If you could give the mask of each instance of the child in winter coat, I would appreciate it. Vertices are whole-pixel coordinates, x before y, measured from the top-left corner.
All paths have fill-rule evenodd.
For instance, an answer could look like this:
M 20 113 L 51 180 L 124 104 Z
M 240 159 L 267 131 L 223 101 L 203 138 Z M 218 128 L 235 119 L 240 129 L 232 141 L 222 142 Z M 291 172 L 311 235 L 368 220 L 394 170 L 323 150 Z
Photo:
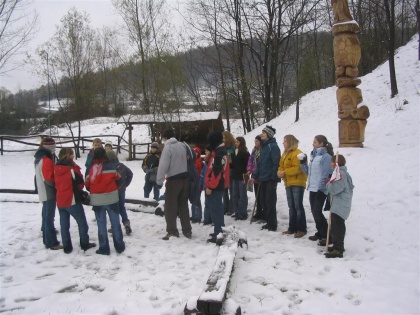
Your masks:
M 205 182 L 204 184 L 204 179 L 207 167 L 207 164 L 210 158 L 210 156 L 212 152 L 210 145 L 205 146 L 205 156 L 204 158 L 202 170 L 200 174 L 199 184 L 199 188 L 200 192 L 206 189 Z M 209 210 L 208 202 L 208 198 L 206 194 L 205 195 L 204 212 L 203 225 L 207 225 L 212 223 L 212 222 Z
M 342 258 L 344 250 L 344 241 L 346 229 L 345 221 L 349 216 L 350 213 L 354 187 L 351 176 L 347 171 L 345 156 L 338 155 L 338 159 L 335 155 L 331 159 L 331 164 L 332 168 L 336 168 L 336 158 L 339 169 L 339 174 L 333 174 L 332 178 L 327 184 L 326 188 L 331 198 L 331 237 L 333 241 L 333 247 L 328 248 L 328 252 L 325 254 L 326 258 Z
M 101 139 L 97 138 L 95 138 L 92 143 L 92 149 L 90 150 L 86 159 L 85 165 L 86 169 L 85 174 L 85 179 L 89 173 L 93 158 L 94 150 L 97 148 L 102 147 L 102 143 Z
M 190 219 L 192 223 L 200 223 L 202 218 L 202 209 L 201 202 L 197 205 L 191 205 L 191 217 Z M 195 151 L 196 157 L 195 162 L 195 166 L 197 170 L 198 175 L 200 176 L 203 166 L 203 161 L 201 157 L 201 149 L 197 146 L 192 149 Z M 200 193 L 201 196 L 201 190 L 199 193 Z
M 119 209 L 123 225 L 124 225 L 127 235 L 131 234 L 132 232 L 130 221 L 128 218 L 127 212 L 125 206 L 125 195 L 126 189 L 130 184 L 132 180 L 133 176 L 133 172 L 124 164 L 119 162 L 118 158 L 113 150 L 108 150 L 106 152 L 110 162 L 116 163 L 118 172 L 121 178 L 117 183 L 118 187 L 119 203 Z
M 156 183 L 156 177 L 160 159 L 160 153 L 159 146 L 157 142 L 153 142 L 151 145 L 151 153 L 147 154 L 143 161 L 142 166 L 143 171 L 146 173 L 145 179 L 144 192 L 144 197 L 149 198 L 150 193 L 153 189 L 154 194 L 154 198 L 156 201 L 159 200 L 159 193 L 160 189 Z
M 80 239 L 80 247 L 85 251 L 97 245 L 94 243 L 90 243 L 88 232 L 89 229 L 82 203 L 80 192 L 84 186 L 84 182 L 80 167 L 74 163 L 74 151 L 70 148 L 62 148 L 59 153 L 59 160 L 54 168 L 55 185 L 57 192 L 57 204 L 60 216 L 61 234 L 64 251 L 67 254 L 71 253 L 73 249 L 70 233 L 70 215 L 77 221 Z

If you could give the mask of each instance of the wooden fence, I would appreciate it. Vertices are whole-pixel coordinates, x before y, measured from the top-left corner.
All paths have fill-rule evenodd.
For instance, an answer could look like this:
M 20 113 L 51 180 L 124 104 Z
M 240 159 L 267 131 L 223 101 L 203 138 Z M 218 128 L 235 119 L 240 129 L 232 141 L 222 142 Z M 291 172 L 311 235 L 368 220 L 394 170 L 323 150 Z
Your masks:
M 74 138 L 70 136 L 53 136 L 57 148 L 70 147 L 83 153 L 91 148 L 92 146 L 93 139 L 103 137 L 110 138 L 114 138 L 117 140 L 112 144 L 117 143 L 114 147 L 120 154 L 122 151 L 129 152 L 129 144 L 125 139 L 118 135 L 94 135 L 92 136 L 86 136 L 78 138 Z M 0 150 L 1 156 L 8 152 L 28 152 L 32 151 L 34 152 L 38 150 L 41 138 L 48 135 L 20 136 L 0 135 Z M 136 160 L 138 155 L 140 160 L 143 155 L 147 154 L 150 150 L 151 143 L 132 143 L 132 159 Z M 22 144 L 21 148 L 13 149 L 13 145 L 6 146 L 11 142 Z

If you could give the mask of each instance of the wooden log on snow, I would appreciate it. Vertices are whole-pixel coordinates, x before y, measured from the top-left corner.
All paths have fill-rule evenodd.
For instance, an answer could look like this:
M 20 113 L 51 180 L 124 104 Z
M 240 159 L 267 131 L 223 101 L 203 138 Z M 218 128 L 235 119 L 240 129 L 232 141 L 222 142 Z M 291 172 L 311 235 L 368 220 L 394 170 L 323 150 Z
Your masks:
M 17 189 L 0 189 L 0 193 L 7 193 L 24 194 L 36 194 L 38 193 L 34 190 Z
M 246 235 L 242 232 L 238 230 L 233 226 L 223 228 L 223 236 L 219 235 L 218 240 L 221 244 L 214 268 L 213 269 L 202 292 L 196 301 L 189 301 L 184 309 L 184 314 L 192 314 L 196 313 L 210 315 L 220 314 L 223 304 L 225 300 L 226 292 L 233 268 L 234 260 L 238 249 L 238 245 L 242 247 L 242 244 L 247 244 Z M 242 311 L 238 305 L 235 314 L 240 315 Z

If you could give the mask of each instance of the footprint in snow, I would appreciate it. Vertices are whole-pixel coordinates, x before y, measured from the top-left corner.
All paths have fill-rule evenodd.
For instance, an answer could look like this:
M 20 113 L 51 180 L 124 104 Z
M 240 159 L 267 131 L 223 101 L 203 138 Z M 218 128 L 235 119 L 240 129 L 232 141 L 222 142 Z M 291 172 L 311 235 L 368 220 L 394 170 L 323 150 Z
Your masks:
M 329 265 L 325 266 L 324 267 L 319 273 L 319 275 L 324 275 L 328 274 L 331 270 L 332 269 L 331 266 L 327 266 Z
M 357 270 L 353 269 L 350 270 L 352 276 L 355 278 L 360 278 L 361 276 L 361 275 Z

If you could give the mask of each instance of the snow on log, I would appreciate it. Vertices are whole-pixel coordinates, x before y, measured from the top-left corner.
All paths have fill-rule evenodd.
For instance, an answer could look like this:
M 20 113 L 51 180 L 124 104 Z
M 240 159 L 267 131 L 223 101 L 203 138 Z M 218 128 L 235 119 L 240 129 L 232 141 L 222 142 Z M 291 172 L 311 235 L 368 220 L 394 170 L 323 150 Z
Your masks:
M 218 235 L 218 240 L 223 239 L 219 251 L 213 271 L 212 271 L 202 292 L 199 297 L 192 297 L 187 303 L 184 310 L 184 314 L 193 314 L 198 312 L 200 314 L 220 314 L 225 298 L 226 292 L 232 271 L 235 257 L 238 249 L 238 245 L 242 247 L 243 244 L 247 244 L 246 235 L 242 232 L 233 226 L 223 228 L 223 236 Z M 235 314 L 241 314 L 240 306 L 238 308 Z

